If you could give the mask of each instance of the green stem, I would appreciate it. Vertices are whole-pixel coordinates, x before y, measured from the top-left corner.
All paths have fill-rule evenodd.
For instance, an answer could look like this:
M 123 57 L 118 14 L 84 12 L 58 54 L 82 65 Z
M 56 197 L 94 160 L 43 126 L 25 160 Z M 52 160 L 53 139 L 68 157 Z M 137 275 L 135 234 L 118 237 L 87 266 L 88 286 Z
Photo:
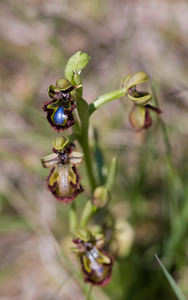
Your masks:
M 92 285 L 90 285 L 88 289 L 88 294 L 87 292 L 86 300 L 90 300 L 91 296 L 92 289 Z
M 93 174 L 93 169 L 91 157 L 91 154 L 88 141 L 88 131 L 87 134 L 85 132 L 85 136 L 81 138 L 80 143 L 84 153 L 84 157 L 86 165 L 86 167 L 88 175 L 91 188 L 92 192 L 93 192 L 96 186 L 96 183 L 95 178 Z
M 88 200 L 86 203 L 82 213 L 80 222 L 80 226 L 84 228 L 85 227 L 87 226 L 89 220 L 97 210 L 97 207 L 93 205 L 91 200 Z
M 78 226 L 77 216 L 76 209 L 76 205 L 74 201 L 71 204 L 71 206 L 69 214 L 69 224 L 70 230 L 73 234 L 75 233 Z
M 124 96 L 126 92 L 126 90 L 127 89 L 123 88 L 121 89 L 120 89 L 104 94 L 100 96 L 90 104 L 89 109 L 89 115 L 90 115 L 101 106 L 116 99 L 120 98 Z

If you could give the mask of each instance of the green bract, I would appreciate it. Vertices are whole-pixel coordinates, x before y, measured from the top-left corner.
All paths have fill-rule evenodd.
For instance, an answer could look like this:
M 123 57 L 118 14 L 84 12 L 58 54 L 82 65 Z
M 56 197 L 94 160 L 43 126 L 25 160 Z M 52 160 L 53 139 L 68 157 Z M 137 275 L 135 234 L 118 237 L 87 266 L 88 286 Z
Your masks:
M 65 76 L 73 85 L 74 78 L 74 74 L 77 73 L 79 74 L 87 65 L 90 59 L 90 56 L 86 53 L 79 51 L 77 51 L 74 55 L 70 57 L 66 65 L 65 70 Z

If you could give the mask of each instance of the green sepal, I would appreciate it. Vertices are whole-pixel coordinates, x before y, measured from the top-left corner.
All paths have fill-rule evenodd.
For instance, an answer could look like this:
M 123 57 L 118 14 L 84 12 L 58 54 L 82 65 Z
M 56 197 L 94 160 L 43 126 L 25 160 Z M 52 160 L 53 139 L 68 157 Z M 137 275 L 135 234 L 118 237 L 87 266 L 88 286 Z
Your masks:
M 79 228 L 79 229 L 75 234 L 76 238 L 78 238 L 84 241 L 85 242 L 86 242 L 90 241 L 92 236 L 91 234 L 87 229 L 83 228 Z
M 135 86 L 145 82 L 149 80 L 149 78 L 147 74 L 148 73 L 142 72 L 144 71 L 141 71 L 137 72 L 133 74 L 129 74 L 125 76 L 122 80 L 122 87 L 126 88 L 126 90 L 127 90 Z
M 136 90 L 136 86 L 143 83 L 147 82 L 149 79 L 148 74 L 142 71 L 131 74 L 129 74 L 125 76 L 122 80 L 122 87 L 124 87 L 125 88 L 127 92 L 126 93 L 129 99 L 133 101 L 137 104 L 141 105 L 145 105 L 147 103 L 151 100 L 152 96 L 150 93 L 144 92 L 140 92 Z
M 68 80 L 64 78 L 59 78 L 56 82 L 56 87 L 62 91 L 64 91 L 69 90 L 72 86 L 69 80 Z
M 59 137 L 57 137 L 53 142 L 53 146 L 57 151 L 61 152 L 67 145 L 69 143 L 69 139 L 68 139 L 63 136 Z

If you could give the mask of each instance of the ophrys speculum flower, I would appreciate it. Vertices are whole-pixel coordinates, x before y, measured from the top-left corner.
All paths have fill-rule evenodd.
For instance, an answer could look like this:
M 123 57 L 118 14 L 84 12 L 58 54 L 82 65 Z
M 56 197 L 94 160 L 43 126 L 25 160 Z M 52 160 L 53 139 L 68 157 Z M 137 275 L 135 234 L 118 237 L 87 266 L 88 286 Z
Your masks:
M 74 251 L 78 256 L 80 260 L 84 277 L 86 282 L 89 282 L 94 285 L 99 285 L 103 286 L 108 284 L 111 278 L 113 262 L 111 255 L 102 250 L 103 242 L 101 242 L 101 237 L 97 238 L 88 232 L 83 234 L 83 229 L 81 233 L 79 233 L 77 238 L 73 239 L 73 241 L 76 245 L 76 249 Z
M 47 118 L 50 124 L 54 129 L 58 131 L 66 129 L 73 125 L 75 123 L 73 115 L 73 111 L 76 107 L 74 100 L 71 94 L 71 90 L 72 92 L 74 88 L 75 89 L 67 79 L 65 79 L 61 78 L 57 80 L 56 85 L 50 85 L 48 89 L 48 92 L 49 96 L 53 99 L 43 105 L 43 110 L 47 112 Z
M 77 169 L 77 165 L 81 164 L 83 158 L 83 154 L 78 152 L 73 151 L 74 145 L 68 141 L 69 140 L 63 137 L 58 137 L 53 144 L 53 153 L 49 155 L 42 158 L 41 160 L 44 168 L 52 168 L 47 179 L 48 188 L 56 198 L 58 200 L 62 202 L 67 203 L 72 202 L 78 194 L 84 190 L 80 184 L 80 178 Z
M 134 104 L 132 109 L 129 115 L 129 120 L 132 126 L 138 131 L 148 128 L 152 125 L 152 120 L 151 116 L 150 111 L 154 111 L 155 113 L 160 114 L 161 110 L 160 109 L 149 104 L 147 103 L 152 99 L 152 95 L 148 92 L 142 91 L 137 90 L 137 86 L 144 83 L 148 81 L 149 79 L 148 75 L 144 72 L 138 72 L 133 74 L 129 74 L 123 78 L 122 82 L 122 86 L 127 89 L 126 93 L 127 97 L 131 100 L 132 100 Z

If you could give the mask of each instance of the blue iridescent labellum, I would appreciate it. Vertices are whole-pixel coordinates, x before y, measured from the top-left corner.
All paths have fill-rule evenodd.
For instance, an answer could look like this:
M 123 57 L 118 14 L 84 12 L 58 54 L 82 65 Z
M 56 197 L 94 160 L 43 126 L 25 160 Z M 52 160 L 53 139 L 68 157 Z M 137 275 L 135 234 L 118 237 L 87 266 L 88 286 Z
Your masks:
M 80 183 L 80 177 L 77 170 L 77 165 L 81 165 L 83 154 L 73 151 L 73 144 L 70 144 L 67 139 L 62 137 L 58 137 L 54 142 L 53 153 L 44 157 L 41 159 L 43 167 L 51 169 L 48 178 L 47 176 L 47 181 L 48 187 L 56 199 L 64 203 L 69 203 L 73 201 L 77 195 L 83 191 L 83 189 Z
M 64 110 L 63 106 L 59 106 L 61 107 L 57 107 L 56 110 L 55 109 L 51 117 L 52 121 L 53 122 L 55 123 L 53 124 L 60 125 L 65 125 L 67 121 L 67 117 L 68 119 L 67 115 L 64 114 Z
M 97 241 L 92 235 L 91 238 L 87 241 L 80 238 L 77 238 L 72 241 L 76 244 L 76 249 L 75 251 L 79 257 L 81 263 L 82 269 L 84 276 L 86 282 L 89 282 L 94 285 L 99 285 L 103 286 L 108 284 L 111 278 L 112 267 L 113 265 L 113 260 L 110 254 L 107 253 L 103 250 L 97 245 Z
M 47 118 L 50 124 L 55 130 L 60 131 L 64 130 L 68 128 L 73 125 L 74 125 L 75 122 L 72 111 L 74 110 L 76 106 L 72 100 L 71 101 L 70 103 L 63 102 L 61 98 L 61 100 L 54 100 L 50 101 L 43 106 L 43 110 L 47 112 Z
M 74 88 L 67 79 L 59 79 L 56 83 L 56 85 L 50 85 L 48 89 L 48 94 L 53 99 L 43 105 L 43 110 L 47 112 L 47 118 L 50 124 L 55 130 L 59 131 L 64 130 L 68 128 L 74 124 L 75 122 L 72 111 L 76 108 L 73 97 L 71 96 L 71 92 Z

